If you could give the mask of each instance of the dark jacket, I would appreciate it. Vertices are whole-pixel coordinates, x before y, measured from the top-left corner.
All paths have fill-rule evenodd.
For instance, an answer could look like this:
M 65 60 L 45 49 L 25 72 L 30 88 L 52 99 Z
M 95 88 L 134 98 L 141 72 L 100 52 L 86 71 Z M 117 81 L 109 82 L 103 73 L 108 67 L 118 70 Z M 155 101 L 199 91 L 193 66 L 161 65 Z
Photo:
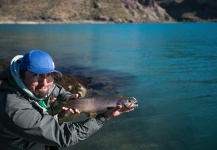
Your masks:
M 106 120 L 103 116 L 99 115 L 94 119 L 76 123 L 66 122 L 60 125 L 53 116 L 50 105 L 49 106 L 50 100 L 48 102 L 48 111 L 45 110 L 34 100 L 25 96 L 15 88 L 6 80 L 0 85 L 0 149 L 5 150 L 16 150 L 20 149 L 31 150 L 35 149 L 40 150 L 46 149 L 50 146 L 61 147 L 65 147 L 73 145 L 87 138 L 95 132 L 101 128 Z M 54 84 L 51 94 L 55 97 L 60 100 L 67 100 L 65 99 L 72 95 L 59 85 Z

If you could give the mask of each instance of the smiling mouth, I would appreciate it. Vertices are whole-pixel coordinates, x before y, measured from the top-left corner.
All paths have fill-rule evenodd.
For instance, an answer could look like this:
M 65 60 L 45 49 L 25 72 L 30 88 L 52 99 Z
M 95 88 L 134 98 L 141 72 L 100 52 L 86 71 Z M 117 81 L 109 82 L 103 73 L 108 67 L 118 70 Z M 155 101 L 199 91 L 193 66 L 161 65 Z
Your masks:
M 37 90 L 45 89 L 45 87 L 37 87 Z
M 36 90 L 40 92 L 44 92 L 48 90 L 48 88 L 46 87 L 37 87 Z

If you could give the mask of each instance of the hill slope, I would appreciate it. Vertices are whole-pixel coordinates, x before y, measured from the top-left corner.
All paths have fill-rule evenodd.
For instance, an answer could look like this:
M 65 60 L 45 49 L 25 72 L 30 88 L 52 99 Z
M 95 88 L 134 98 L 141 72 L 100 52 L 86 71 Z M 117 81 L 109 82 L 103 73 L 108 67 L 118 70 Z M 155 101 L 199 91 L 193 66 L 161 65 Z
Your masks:
M 175 21 L 182 22 L 187 21 L 198 22 L 213 21 L 217 21 L 217 0 L 63 0 L 36 0 L 0 0 L 0 22 L 55 22 L 70 23 L 81 22 L 85 23 L 100 22 L 113 22 L 117 23 L 136 22 L 171 22 Z
M 148 3 L 152 0 L 63 0 L 36 0 L 38 1 L 32 0 L 0 0 L 0 22 L 18 22 L 22 21 L 45 22 L 85 22 L 92 21 L 115 22 L 119 23 L 126 22 L 162 22 L 173 21 L 173 19 L 167 14 L 165 10 L 160 7 L 157 3 Z

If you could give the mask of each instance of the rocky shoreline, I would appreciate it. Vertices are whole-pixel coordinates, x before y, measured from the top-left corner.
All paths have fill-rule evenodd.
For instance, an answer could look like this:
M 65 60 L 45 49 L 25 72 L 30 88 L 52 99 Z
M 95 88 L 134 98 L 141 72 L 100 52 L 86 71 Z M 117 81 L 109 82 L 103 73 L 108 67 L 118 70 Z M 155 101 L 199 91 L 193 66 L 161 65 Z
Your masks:
M 0 21 L 0 24 L 31 24 L 29 25 L 34 24 L 102 24 L 113 23 L 115 22 L 103 21 L 87 20 L 80 20 L 78 21 Z

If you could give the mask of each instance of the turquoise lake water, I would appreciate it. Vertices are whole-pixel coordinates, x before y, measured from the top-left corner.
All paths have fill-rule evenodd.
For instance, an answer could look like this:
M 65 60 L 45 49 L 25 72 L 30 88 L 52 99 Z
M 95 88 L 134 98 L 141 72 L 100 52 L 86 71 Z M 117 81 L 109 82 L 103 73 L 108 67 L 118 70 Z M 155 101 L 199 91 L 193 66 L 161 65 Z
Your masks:
M 103 83 L 105 89 L 101 94 L 117 94 L 136 97 L 139 102 L 139 107 L 132 112 L 123 115 L 111 120 L 98 132 L 88 139 L 74 146 L 64 149 L 71 150 L 69 149 L 79 150 L 83 149 L 94 150 L 114 150 L 118 149 L 123 150 L 213 150 L 217 149 L 216 138 L 217 140 L 217 27 L 217 23 L 178 23 L 176 24 L 66 24 L 16 25 L 0 25 L 0 58 L 7 59 L 11 59 L 14 55 L 23 54 L 32 49 L 41 49 L 46 51 L 51 54 L 55 61 L 57 69 L 65 73 L 80 76 L 90 77 L 97 82 Z

